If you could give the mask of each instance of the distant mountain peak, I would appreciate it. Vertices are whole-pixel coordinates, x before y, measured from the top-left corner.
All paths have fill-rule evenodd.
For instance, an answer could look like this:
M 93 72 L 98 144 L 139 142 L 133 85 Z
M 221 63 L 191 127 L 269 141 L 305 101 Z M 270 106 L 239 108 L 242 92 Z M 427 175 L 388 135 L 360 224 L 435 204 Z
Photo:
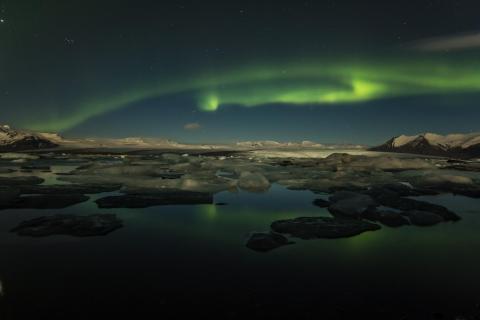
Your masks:
M 470 158 L 480 156 L 480 133 L 475 133 L 461 134 L 457 133 L 453 134 L 443 135 L 428 132 L 412 136 L 402 135 L 392 138 L 385 143 L 379 146 L 371 148 L 372 151 L 394 152 L 419 154 L 439 156 Z
M 8 125 L 4 124 L 0 126 L 0 151 L 4 152 L 29 150 L 42 149 L 54 148 L 58 146 L 58 141 L 61 140 L 61 137 L 55 134 L 49 134 L 35 133 L 22 130 L 18 130 L 14 129 Z
M 260 141 L 241 141 L 236 143 L 236 147 L 259 148 L 272 148 L 293 147 L 323 147 L 323 145 L 311 141 L 293 142 L 280 142 L 272 140 L 262 140 Z

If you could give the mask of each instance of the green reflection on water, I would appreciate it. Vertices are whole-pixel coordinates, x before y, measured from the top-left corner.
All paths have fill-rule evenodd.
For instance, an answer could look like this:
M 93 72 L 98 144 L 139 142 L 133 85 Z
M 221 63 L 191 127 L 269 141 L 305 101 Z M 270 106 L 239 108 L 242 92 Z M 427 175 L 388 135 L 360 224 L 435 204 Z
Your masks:
M 0 273 L 10 291 L 34 287 L 44 288 L 46 296 L 55 294 L 48 290 L 52 284 L 64 282 L 58 274 L 67 274 L 72 287 L 81 287 L 85 279 L 80 276 L 92 273 L 100 279 L 104 277 L 118 277 L 118 282 L 136 284 L 147 280 L 149 285 L 187 291 L 197 288 L 214 291 L 224 286 L 240 290 L 244 284 L 260 293 L 279 281 L 283 286 L 275 288 L 288 294 L 296 290 L 313 288 L 314 292 L 334 290 L 361 294 L 379 291 L 378 296 L 398 291 L 404 296 L 433 297 L 439 301 L 457 302 L 474 296 L 480 286 L 478 274 L 480 259 L 478 252 L 480 248 L 480 200 L 448 195 L 418 198 L 446 206 L 462 216 L 462 221 L 423 228 L 410 226 L 398 228 L 384 227 L 380 230 L 345 239 L 302 240 L 294 239 L 296 244 L 279 248 L 266 254 L 257 253 L 246 248 L 244 242 L 251 231 L 267 231 L 273 221 L 303 216 L 329 216 L 327 210 L 311 205 L 315 195 L 307 191 L 293 191 L 274 185 L 267 194 L 221 193 L 215 196 L 215 203 L 223 202 L 227 205 L 197 205 L 161 206 L 142 209 L 98 209 L 94 201 L 101 197 L 118 193 L 92 194 L 90 201 L 61 210 L 6 210 L 0 213 Z M 75 214 L 116 213 L 124 222 L 125 227 L 104 237 L 80 238 L 57 236 L 39 239 L 17 237 L 7 231 L 23 220 L 61 212 Z M 32 266 L 41 271 L 41 278 L 32 271 Z

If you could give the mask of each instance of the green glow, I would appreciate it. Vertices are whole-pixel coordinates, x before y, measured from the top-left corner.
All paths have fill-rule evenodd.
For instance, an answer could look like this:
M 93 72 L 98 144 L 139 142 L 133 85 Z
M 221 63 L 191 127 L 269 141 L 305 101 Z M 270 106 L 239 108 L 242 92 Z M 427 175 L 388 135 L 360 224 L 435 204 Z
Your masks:
M 192 75 L 187 74 L 170 79 L 164 79 L 117 90 L 120 94 L 111 94 L 107 92 L 101 97 L 95 96 L 68 107 L 69 115 L 45 115 L 49 118 L 40 117 L 37 122 L 26 124 L 26 127 L 37 130 L 63 131 L 76 126 L 89 119 L 139 102 L 145 99 L 181 93 L 190 94 L 197 97 L 198 108 L 203 111 L 214 112 L 224 105 L 233 104 L 252 107 L 275 103 L 295 105 L 309 104 L 326 105 L 365 102 L 379 99 L 425 95 L 439 95 L 480 92 L 480 63 L 479 59 L 447 60 L 415 58 L 406 59 L 348 61 L 337 61 L 330 59 L 304 60 L 300 63 L 262 63 L 226 68 L 217 68 L 215 73 L 198 71 Z M 53 110 L 47 106 L 46 110 Z
M 197 209 L 199 212 L 201 214 L 209 220 L 215 220 L 217 217 L 218 216 L 217 207 L 215 204 L 210 204 L 212 205 L 203 205 L 197 206 Z
M 219 105 L 219 100 L 217 95 L 212 93 L 213 94 L 209 94 L 201 98 L 199 104 L 200 109 L 204 111 L 215 111 L 218 109 Z

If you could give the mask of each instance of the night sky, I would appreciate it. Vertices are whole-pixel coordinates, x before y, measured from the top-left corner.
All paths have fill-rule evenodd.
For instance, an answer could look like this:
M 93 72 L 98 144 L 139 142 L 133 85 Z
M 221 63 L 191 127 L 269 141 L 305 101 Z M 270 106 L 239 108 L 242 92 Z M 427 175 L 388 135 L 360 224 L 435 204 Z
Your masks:
M 0 122 L 27 129 L 60 132 L 66 136 L 111 137 L 143 136 L 163 137 L 186 142 L 223 142 L 271 139 L 285 141 L 313 140 L 318 142 L 375 144 L 402 133 L 436 132 L 440 133 L 480 131 L 480 54 L 480 2 L 447 0 L 415 1 L 230 1 L 14 0 L 0 0 Z

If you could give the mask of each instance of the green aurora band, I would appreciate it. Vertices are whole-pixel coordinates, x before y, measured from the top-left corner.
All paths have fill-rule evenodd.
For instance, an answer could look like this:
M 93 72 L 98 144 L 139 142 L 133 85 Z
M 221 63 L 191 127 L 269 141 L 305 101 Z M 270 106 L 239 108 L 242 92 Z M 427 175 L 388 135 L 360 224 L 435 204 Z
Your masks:
M 119 88 L 118 92 L 122 93 L 87 99 L 73 106 L 69 106 L 69 115 L 65 116 L 56 115 L 35 123 L 26 123 L 25 127 L 35 130 L 62 131 L 70 129 L 92 118 L 116 110 L 127 107 L 146 99 L 166 96 L 181 93 L 190 94 L 197 97 L 198 109 L 207 112 L 214 112 L 223 105 L 239 105 L 247 107 L 253 107 L 277 103 L 295 106 L 308 104 L 325 105 L 353 103 L 400 97 L 407 97 L 425 95 L 441 95 L 480 92 L 480 59 L 441 59 L 412 58 L 376 61 L 371 60 L 347 62 L 343 61 L 305 61 L 301 63 L 253 64 L 230 68 L 216 68 L 216 72 L 197 72 L 193 75 L 166 77 L 159 81 L 150 81 L 144 84 L 136 84 L 129 88 Z

